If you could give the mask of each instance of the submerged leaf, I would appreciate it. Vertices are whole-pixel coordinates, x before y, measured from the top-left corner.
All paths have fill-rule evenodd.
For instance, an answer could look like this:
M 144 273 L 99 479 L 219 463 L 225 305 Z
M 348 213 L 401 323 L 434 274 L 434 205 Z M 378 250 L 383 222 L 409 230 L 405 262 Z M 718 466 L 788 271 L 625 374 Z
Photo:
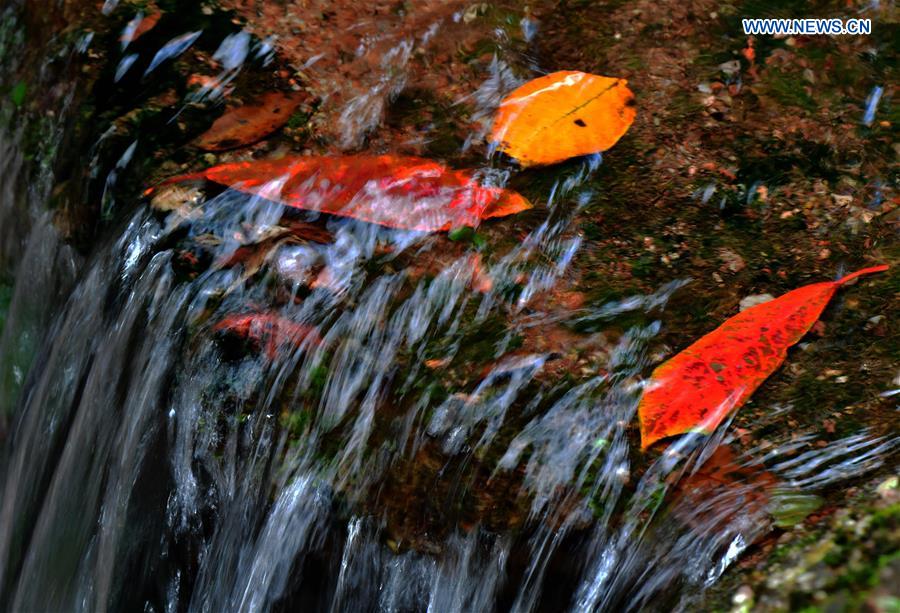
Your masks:
M 257 102 L 230 109 L 215 121 L 209 129 L 197 139 L 196 144 L 200 149 L 211 151 L 222 151 L 254 143 L 282 127 L 290 118 L 301 102 L 301 98 L 298 94 L 290 95 L 274 91 L 260 97 Z
M 243 269 L 242 278 L 246 279 L 255 275 L 277 250 L 279 246 L 291 244 L 301 244 L 309 242 L 323 244 L 331 242 L 333 237 L 328 231 L 316 225 L 300 221 L 289 221 L 284 225 L 276 226 L 272 228 L 268 235 L 255 243 L 241 246 L 232 253 L 223 258 L 216 264 L 220 267 L 229 267 L 241 265 Z
M 796 289 L 778 298 L 744 310 L 654 370 L 638 409 L 643 450 L 662 438 L 689 432 L 711 433 L 732 410 L 742 405 L 756 389 L 785 359 L 788 348 L 798 342 L 815 323 L 838 288 L 858 276 L 884 271 L 888 266 L 878 266 L 864 269 L 836 281 L 816 283 Z
M 299 324 L 279 315 L 270 313 L 252 313 L 250 314 L 233 314 L 227 316 L 214 326 L 214 331 L 229 334 L 253 343 L 259 349 L 264 350 L 270 359 L 275 359 L 282 348 L 289 347 L 298 348 L 305 344 L 316 345 L 321 344 L 321 339 L 315 329 L 307 325 Z
M 141 11 L 128 23 L 119 38 L 123 49 L 156 26 L 162 15 L 158 10 L 146 16 Z
M 778 484 L 776 477 L 762 466 L 738 458 L 728 446 L 723 445 L 716 448 L 709 458 L 694 472 L 674 484 L 675 494 L 672 507 L 673 514 L 690 526 L 699 534 L 727 530 L 730 524 L 737 527 L 736 518 L 761 517 L 769 508 L 772 492 Z
M 482 219 L 509 215 L 530 208 L 530 203 L 517 193 L 497 187 L 481 185 L 468 171 L 454 170 L 433 161 L 414 157 L 357 155 L 328 157 L 313 156 L 242 162 L 219 165 L 197 173 L 175 177 L 165 181 L 164 185 L 194 180 L 206 180 L 300 209 L 347 217 L 395 228 L 430 232 L 448 230 L 461 226 L 477 226 Z M 152 195 L 154 188 L 145 192 Z
M 572 71 L 560 71 L 532 80 L 515 90 L 503 100 L 497 112 L 490 141 L 496 143 L 499 149 L 525 166 L 552 164 L 574 157 L 605 151 L 614 145 L 630 126 L 636 116 L 634 97 L 625 80 Z

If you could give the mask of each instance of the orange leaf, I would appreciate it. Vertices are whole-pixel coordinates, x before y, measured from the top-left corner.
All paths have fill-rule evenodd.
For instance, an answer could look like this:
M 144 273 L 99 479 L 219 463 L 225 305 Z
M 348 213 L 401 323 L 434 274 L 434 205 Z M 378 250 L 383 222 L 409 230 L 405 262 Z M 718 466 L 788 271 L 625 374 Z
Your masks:
M 469 259 L 472 271 L 471 282 L 471 288 L 480 293 L 489 293 L 493 287 L 493 280 L 489 273 L 485 271 L 480 253 L 474 253 Z
M 282 347 L 288 346 L 299 347 L 306 342 L 315 345 L 321 344 L 321 339 L 315 329 L 309 326 L 296 323 L 279 315 L 268 313 L 255 313 L 251 314 L 232 314 L 227 316 L 214 326 L 214 331 L 227 333 L 249 341 L 258 347 L 265 350 L 267 355 L 271 359 L 275 359 Z
M 229 110 L 215 121 L 210 128 L 195 141 L 198 148 L 209 151 L 222 151 L 254 143 L 282 127 L 290 118 L 301 102 L 301 98 L 298 94 L 290 95 L 277 92 L 271 92 L 264 95 L 255 104 L 247 104 Z
M 570 158 L 604 151 L 613 146 L 631 125 L 636 114 L 634 98 L 626 80 L 600 76 L 574 71 L 560 71 L 533 80 L 518 88 L 505 98 L 498 109 L 491 136 L 491 142 L 497 143 L 499 149 L 518 161 L 523 167 L 556 163 Z
M 200 172 L 168 179 L 164 184 L 203 179 L 300 209 L 347 217 L 395 228 L 430 232 L 445 231 L 458 226 L 476 226 L 482 219 L 513 214 L 532 207 L 527 200 L 515 192 L 495 187 L 480 185 L 469 172 L 450 169 L 433 161 L 411 157 L 358 155 L 327 157 L 286 157 L 281 159 L 243 162 L 219 165 Z M 145 195 L 153 193 L 152 187 Z
M 858 276 L 887 270 L 887 265 L 863 269 L 836 281 L 816 283 L 796 289 L 774 300 L 757 305 L 739 313 L 657 368 L 653 373 L 638 408 L 643 450 L 662 438 L 693 431 L 711 433 L 732 410 L 742 405 L 763 381 L 782 364 L 789 347 L 798 342 L 814 324 L 838 288 Z

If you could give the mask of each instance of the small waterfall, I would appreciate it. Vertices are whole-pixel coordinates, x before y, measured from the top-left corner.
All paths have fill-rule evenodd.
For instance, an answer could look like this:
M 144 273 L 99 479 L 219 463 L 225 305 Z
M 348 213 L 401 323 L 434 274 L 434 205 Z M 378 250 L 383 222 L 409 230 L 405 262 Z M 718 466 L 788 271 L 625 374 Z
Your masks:
M 512 239 L 495 230 L 496 246 L 294 211 L 234 190 L 207 193 L 167 214 L 150 208 L 145 200 L 122 203 L 85 255 L 62 236 L 47 203 L 55 180 L 50 161 L 44 174 L 24 161 L 20 132 L 7 128 L 0 143 L 0 258 L 16 284 L 0 342 L 0 606 L 15 611 L 400 611 L 687 610 L 770 525 L 770 501 L 776 497 L 811 496 L 872 470 L 896 453 L 900 440 L 860 430 L 823 447 L 807 432 L 738 453 L 726 452 L 735 436 L 724 423 L 712 436 L 685 435 L 657 457 L 634 450 L 633 424 L 646 375 L 658 359 L 667 306 L 692 280 L 677 277 L 649 292 L 599 303 L 564 307 L 549 298 L 584 272 L 585 239 L 576 220 L 596 199 L 593 182 L 602 163 L 600 155 L 559 167 Z M 430 13 L 421 32 L 394 45 L 378 40 L 382 56 L 367 96 L 352 97 L 343 108 L 345 147 L 359 148 L 403 86 L 413 47 L 443 34 Z M 228 317 L 258 312 L 316 332 L 267 345 L 230 334 L 220 326 Z M 496 57 L 473 99 L 480 121 L 515 82 L 506 58 Z M 497 186 L 516 178 L 489 159 L 478 172 Z M 527 340 L 536 328 L 566 336 L 551 349 Z M 67 105 L 62 103 L 50 136 L 60 146 Z

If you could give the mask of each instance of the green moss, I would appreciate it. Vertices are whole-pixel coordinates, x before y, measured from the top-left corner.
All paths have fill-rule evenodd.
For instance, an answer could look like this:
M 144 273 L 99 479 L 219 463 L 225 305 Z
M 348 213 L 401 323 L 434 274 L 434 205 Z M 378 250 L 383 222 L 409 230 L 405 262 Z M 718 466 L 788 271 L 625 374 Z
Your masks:
M 16 107 L 21 107 L 25 101 L 27 93 L 27 85 L 23 82 L 17 82 L 12 88 L 10 92 L 10 99 Z
M 475 231 L 472 227 L 466 226 L 455 228 L 448 233 L 448 238 L 453 241 L 463 242 L 467 242 L 473 239 L 475 235 Z
M 304 127 L 309 121 L 310 118 L 308 114 L 302 111 L 296 111 L 289 119 L 286 125 L 288 128 L 295 129 Z

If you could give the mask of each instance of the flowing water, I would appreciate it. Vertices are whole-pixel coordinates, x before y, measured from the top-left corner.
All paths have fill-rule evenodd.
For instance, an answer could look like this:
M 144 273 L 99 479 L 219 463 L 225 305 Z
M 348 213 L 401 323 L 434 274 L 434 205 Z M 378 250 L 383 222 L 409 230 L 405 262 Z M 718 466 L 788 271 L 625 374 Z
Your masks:
M 0 345 L 0 410 L 0 609 L 19 611 L 231 611 L 284 610 L 485 611 L 690 609 L 754 540 L 770 529 L 773 500 L 804 500 L 882 465 L 899 441 L 860 430 L 824 447 L 804 431 L 736 453 L 722 453 L 736 436 L 725 423 L 712 437 L 687 436 L 649 457 L 635 449 L 635 411 L 645 378 L 660 356 L 659 336 L 670 297 L 689 290 L 691 279 L 675 279 L 647 295 L 568 309 L 544 308 L 540 300 L 573 274 L 574 258 L 585 246 L 573 223 L 595 195 L 590 180 L 602 162 L 600 156 L 560 169 L 520 239 L 506 250 L 487 251 L 479 241 L 449 243 L 446 236 L 387 229 L 355 221 L 285 212 L 279 204 L 231 190 L 203 192 L 173 213 L 152 212 L 145 201 L 103 203 L 117 211 L 84 256 L 61 239 L 47 204 L 55 178 L 51 171 L 26 173 L 20 127 L 13 119 L 0 140 L 3 267 L 16 280 Z M 408 44 L 375 46 L 384 54 L 367 95 L 348 100 L 340 114 L 345 146 L 357 146 L 404 85 L 404 67 L 414 46 L 442 33 L 427 22 Z M 318 333 L 263 346 L 227 335 L 218 324 L 229 315 L 261 312 L 280 316 Z M 591 367 L 562 373 L 554 366 L 563 357 L 521 341 L 550 326 L 566 327 L 598 347 Z M 516 82 L 499 55 L 472 100 L 484 116 Z M 220 47 L 226 71 L 236 72 L 253 54 L 249 39 L 229 34 Z M 56 122 L 48 124 L 46 150 L 64 145 L 68 95 L 58 92 Z M 192 44 L 190 31 L 145 58 L 147 72 Z M 502 185 L 510 174 L 495 160 L 482 161 L 484 179 Z M 91 170 L 109 183 L 132 157 L 127 150 L 108 167 Z M 317 229 L 327 240 L 284 232 L 289 221 Z M 791 408 L 772 408 L 769 420 L 783 419 Z M 8 13 L 6 35 L 17 30 Z M 254 257 L 235 257 L 249 246 Z

